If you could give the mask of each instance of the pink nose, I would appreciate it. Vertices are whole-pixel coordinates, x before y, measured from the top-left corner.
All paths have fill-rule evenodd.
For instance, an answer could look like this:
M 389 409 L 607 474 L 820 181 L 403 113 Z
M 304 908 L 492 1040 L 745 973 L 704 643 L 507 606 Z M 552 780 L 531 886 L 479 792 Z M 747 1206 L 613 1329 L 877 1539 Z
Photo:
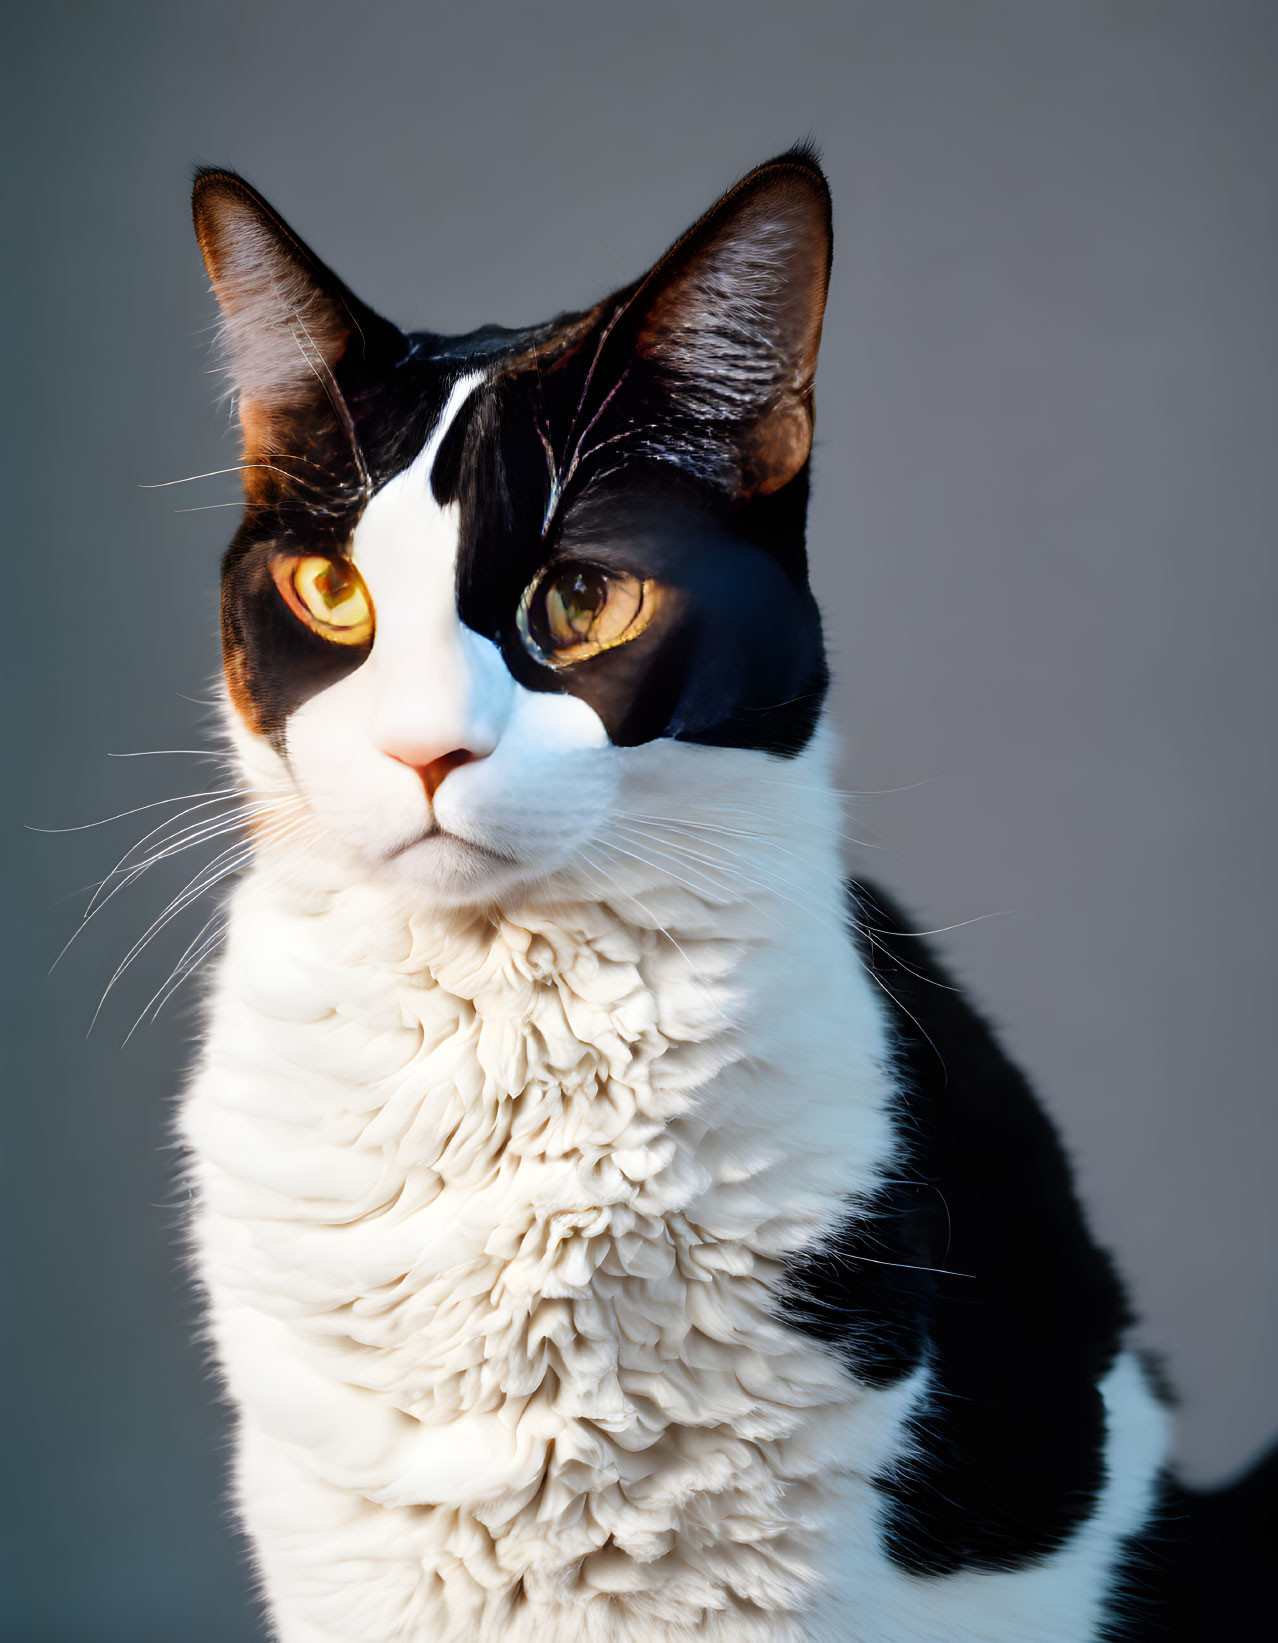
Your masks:
M 415 771 L 424 786 L 428 800 L 432 800 L 445 778 L 451 771 L 477 759 L 480 755 L 466 749 L 456 749 L 450 752 L 431 758 L 420 763 L 413 759 L 387 750 L 389 757 Z

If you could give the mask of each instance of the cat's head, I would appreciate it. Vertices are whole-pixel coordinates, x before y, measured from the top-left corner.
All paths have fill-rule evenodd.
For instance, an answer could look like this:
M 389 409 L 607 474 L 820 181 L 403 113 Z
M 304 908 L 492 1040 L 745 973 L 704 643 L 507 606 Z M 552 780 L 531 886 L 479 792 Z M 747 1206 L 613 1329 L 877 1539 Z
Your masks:
M 319 828 L 443 902 L 480 901 L 561 870 L 610 823 L 624 794 L 693 801 L 795 759 L 812 739 L 828 680 L 818 615 L 807 582 L 805 533 L 814 377 L 831 257 L 829 193 L 814 155 L 800 148 L 750 172 L 635 283 L 587 309 L 523 331 L 490 327 L 463 337 L 401 332 L 361 303 L 244 181 L 220 170 L 198 175 L 193 200 L 197 236 L 223 313 L 223 341 L 243 432 L 246 511 L 223 564 L 222 627 L 227 685 L 242 740 L 286 771 Z

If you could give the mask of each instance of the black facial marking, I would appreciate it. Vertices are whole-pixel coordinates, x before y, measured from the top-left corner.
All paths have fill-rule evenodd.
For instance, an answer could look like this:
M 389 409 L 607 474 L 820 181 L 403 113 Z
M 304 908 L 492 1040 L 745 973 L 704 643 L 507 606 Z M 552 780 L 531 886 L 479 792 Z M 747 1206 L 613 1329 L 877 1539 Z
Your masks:
M 807 582 L 805 537 L 812 380 L 830 257 L 828 193 L 813 155 L 798 149 L 746 177 L 641 280 L 591 309 L 522 332 L 490 327 L 463 337 L 401 333 L 359 302 L 239 178 L 205 172 L 196 188 L 197 232 L 227 317 L 242 397 L 248 507 L 224 564 L 223 629 L 231 693 L 248 722 L 282 748 L 287 717 L 312 695 L 360 664 L 366 651 L 326 643 L 282 606 L 269 573 L 274 555 L 344 553 L 369 497 L 421 453 L 458 378 L 474 373 L 479 381 L 444 435 L 430 475 L 436 499 L 459 510 L 458 612 L 465 623 L 498 644 L 514 677 L 529 689 L 577 694 L 595 710 L 618 746 L 664 737 L 792 755 L 811 737 L 828 683 L 820 622 Z M 520 631 L 520 603 L 539 577 L 568 560 L 660 582 L 658 613 L 636 638 L 563 666 L 550 666 Z M 297 308 L 305 359 L 295 360 L 298 327 L 267 302 L 278 287 Z
M 930 954 L 882 892 L 854 884 L 852 897 L 858 944 L 868 971 L 882 985 L 891 1017 L 903 1103 L 898 1119 L 901 1150 L 890 1189 L 825 1248 L 794 1263 L 782 1302 L 783 1315 L 800 1330 L 842 1348 L 855 1375 L 873 1385 L 891 1384 L 927 1358 L 932 1389 L 913 1427 L 916 1457 L 877 1484 L 889 1508 L 885 1542 L 892 1559 L 919 1576 L 1019 1567 L 1056 1549 L 1091 1512 L 1104 1481 L 1106 1422 L 1098 1385 L 1113 1362 L 1130 1314 L 1109 1258 L 1089 1237 L 1058 1139 L 1021 1076 Z

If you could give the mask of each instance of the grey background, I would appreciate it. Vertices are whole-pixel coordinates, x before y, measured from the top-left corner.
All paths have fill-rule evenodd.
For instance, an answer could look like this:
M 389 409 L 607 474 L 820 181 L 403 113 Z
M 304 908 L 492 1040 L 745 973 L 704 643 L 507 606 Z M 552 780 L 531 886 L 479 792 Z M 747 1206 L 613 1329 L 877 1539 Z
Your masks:
M 192 758 L 108 759 L 107 752 L 199 747 L 215 650 L 215 566 L 235 515 L 232 480 L 141 490 L 236 459 L 202 351 L 212 310 L 186 217 L 187 168 L 198 160 L 241 167 L 366 298 L 402 322 L 447 329 L 538 319 L 630 278 L 747 166 L 810 132 L 822 143 L 837 202 L 838 254 L 821 372 L 812 541 L 835 654 L 849 788 L 905 790 L 854 800 L 855 829 L 881 846 L 867 860 L 934 927 L 972 919 L 943 943 L 1031 1070 L 1069 1139 L 1097 1228 L 1115 1246 L 1184 1401 L 1179 1451 L 1195 1478 L 1227 1474 L 1271 1432 L 1278 1412 L 1272 994 L 1275 789 L 1270 740 L 1278 361 L 1275 165 L 1278 11 L 1269 3 L 874 4 L 222 4 L 47 6 L 10 16 L 7 191 L 5 660 L 13 823 L 6 835 L 6 1031 L 5 1436 L 16 1450 L 3 1496 L 16 1560 L 0 1627 L 16 1643 L 218 1643 L 258 1635 L 219 1497 L 225 1420 L 192 1339 L 194 1308 L 180 1268 L 181 1197 L 166 1131 L 191 1027 L 188 1004 L 119 1044 L 195 925 L 146 953 L 84 1037 L 112 965 L 187 874 L 123 894 L 46 979 L 92 882 L 158 813 L 51 839 L 22 828 L 76 824 L 213 780 Z

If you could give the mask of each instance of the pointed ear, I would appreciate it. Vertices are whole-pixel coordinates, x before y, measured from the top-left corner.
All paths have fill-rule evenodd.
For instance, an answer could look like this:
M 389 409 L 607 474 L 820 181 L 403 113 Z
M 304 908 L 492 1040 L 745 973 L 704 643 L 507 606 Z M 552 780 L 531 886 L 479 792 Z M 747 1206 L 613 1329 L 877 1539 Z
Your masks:
M 635 353 L 655 365 L 682 413 L 703 425 L 716 444 L 723 444 L 740 495 L 767 495 L 797 475 L 809 456 L 813 429 L 813 384 L 832 259 L 831 203 L 828 188 L 814 154 L 801 147 L 755 169 L 717 203 L 658 263 L 635 296 L 641 314 Z
M 237 394 L 246 450 L 258 455 L 285 447 L 291 422 L 307 413 L 330 405 L 341 416 L 338 375 L 388 352 L 398 354 L 401 335 L 358 300 L 306 246 L 252 187 L 232 172 L 205 169 L 198 172 L 191 199 L 196 235 L 222 315 L 222 338 L 228 374 Z

